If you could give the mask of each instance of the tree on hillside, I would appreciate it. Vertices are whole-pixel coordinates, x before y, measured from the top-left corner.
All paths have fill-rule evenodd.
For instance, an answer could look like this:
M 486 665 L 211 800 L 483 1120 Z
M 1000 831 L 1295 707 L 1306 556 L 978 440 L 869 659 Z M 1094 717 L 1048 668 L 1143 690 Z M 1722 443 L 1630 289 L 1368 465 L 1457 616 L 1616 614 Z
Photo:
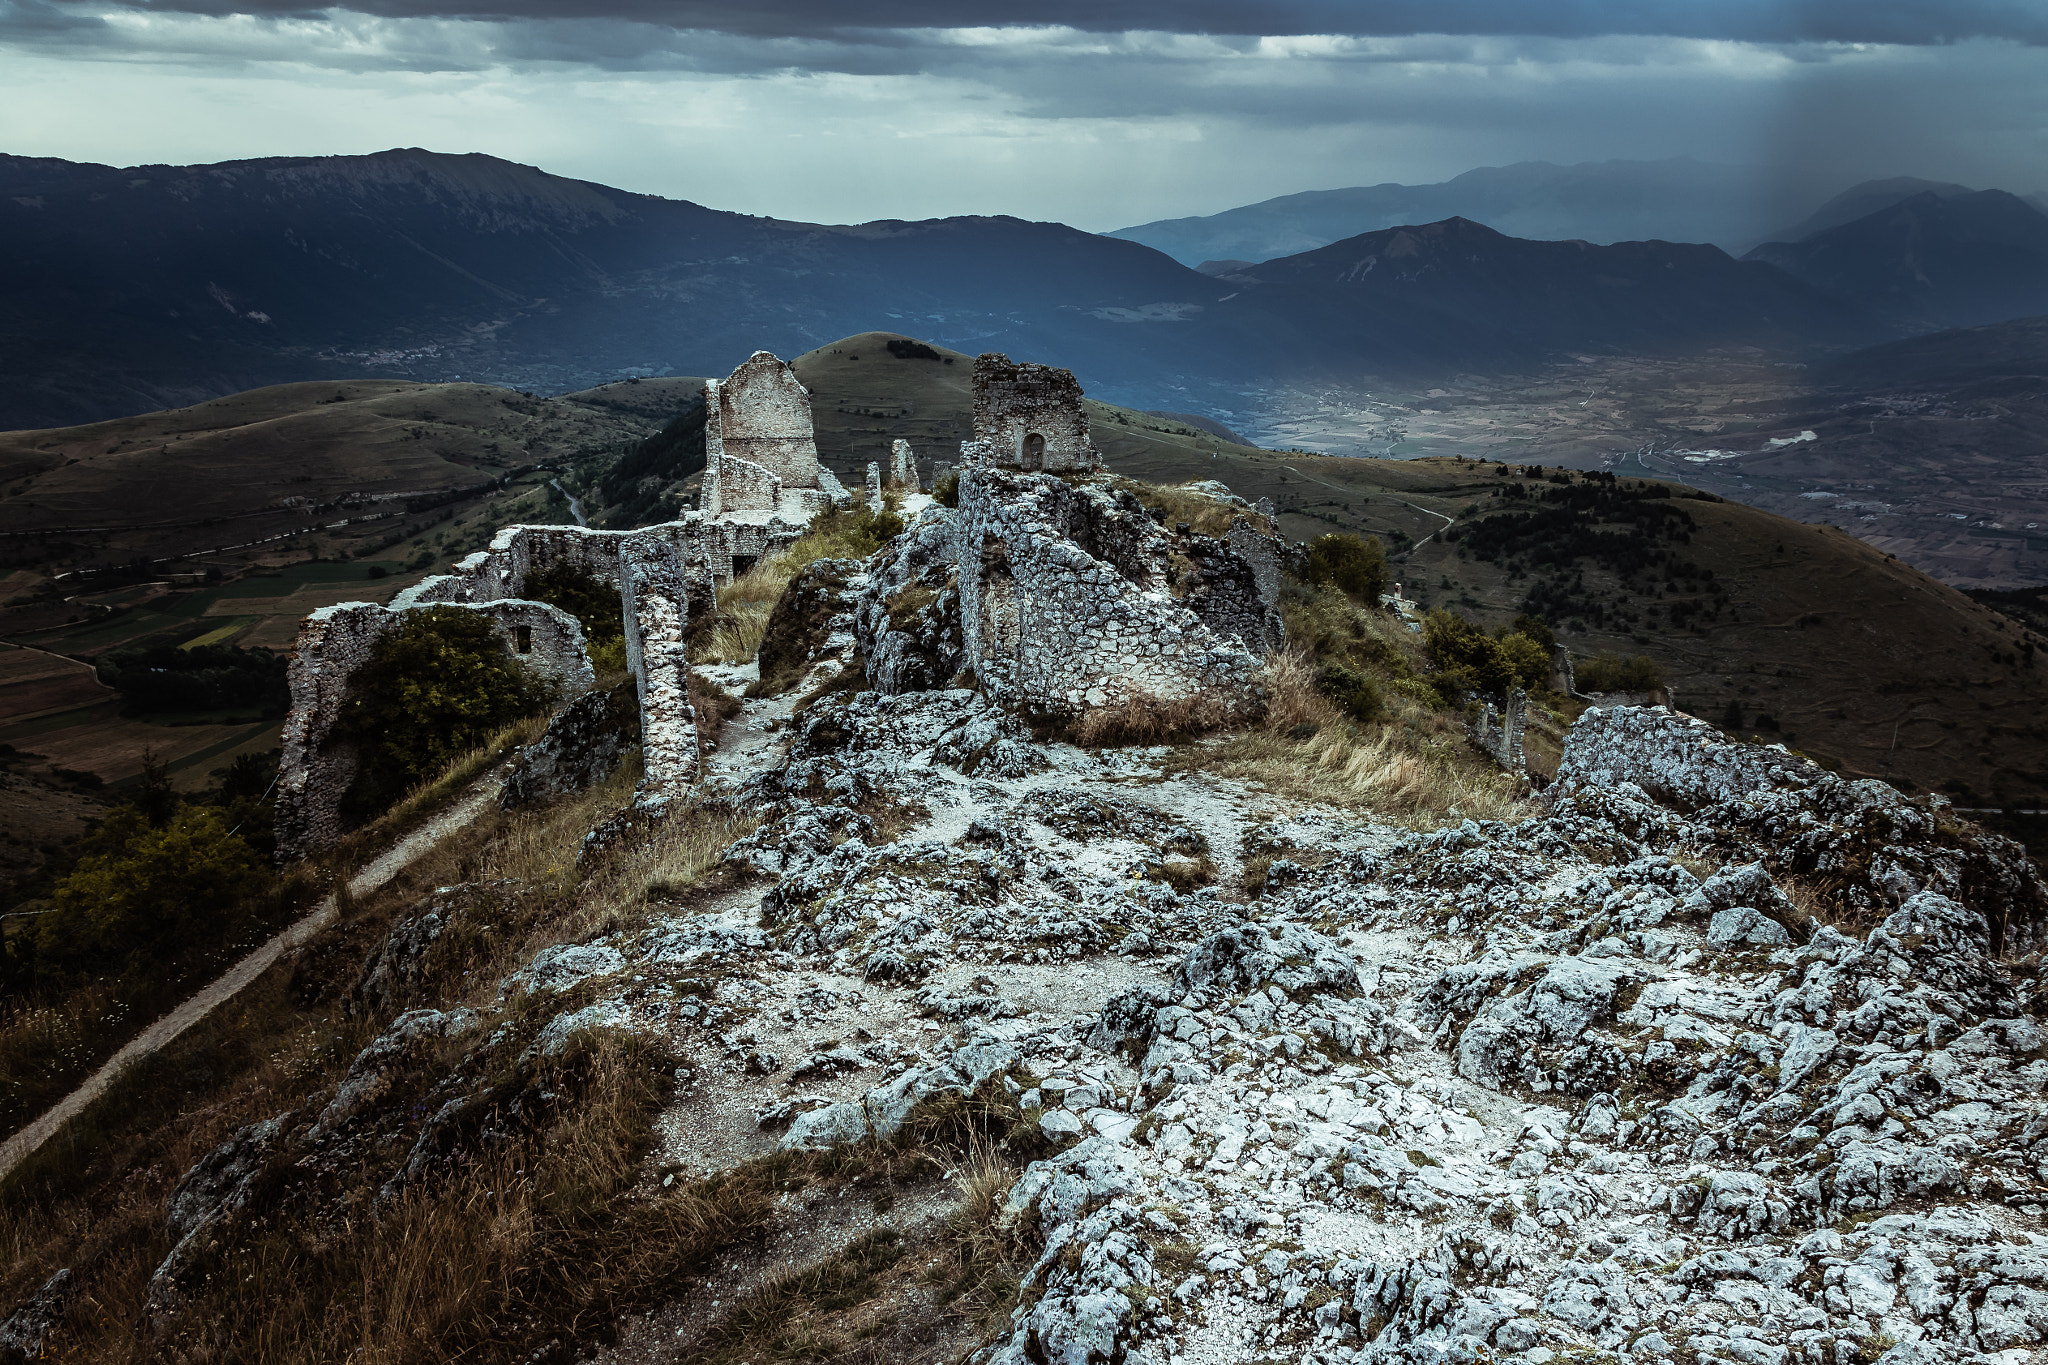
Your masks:
M 1371 605 L 1387 589 L 1387 568 L 1384 548 L 1378 538 L 1363 538 L 1353 534 L 1332 532 L 1319 537 L 1309 545 L 1308 581 L 1315 584 L 1328 584 Z
M 51 912 L 38 928 L 38 956 L 59 962 L 106 956 L 153 957 L 189 937 L 217 933 L 217 921 L 262 887 L 267 877 L 253 848 L 230 829 L 220 808 L 183 805 L 163 825 L 151 825 L 137 805 L 115 807 L 92 841 L 93 848 L 53 890 Z
M 514 720 L 540 710 L 550 700 L 550 688 L 532 676 L 510 655 L 492 622 L 480 613 L 445 605 L 407 613 L 398 627 L 377 641 L 368 662 L 354 676 L 334 732 L 361 745 L 362 757 L 356 778 L 341 804 L 344 815 L 356 821 L 383 808 Z
M 1537 641 L 1518 631 L 1507 631 L 1491 636 L 1479 625 L 1450 610 L 1440 608 L 1429 613 L 1423 624 L 1424 642 L 1440 671 L 1434 681 L 1439 690 L 1478 691 L 1499 696 L 1516 686 L 1535 691 L 1547 685 L 1550 674 L 1550 651 Z

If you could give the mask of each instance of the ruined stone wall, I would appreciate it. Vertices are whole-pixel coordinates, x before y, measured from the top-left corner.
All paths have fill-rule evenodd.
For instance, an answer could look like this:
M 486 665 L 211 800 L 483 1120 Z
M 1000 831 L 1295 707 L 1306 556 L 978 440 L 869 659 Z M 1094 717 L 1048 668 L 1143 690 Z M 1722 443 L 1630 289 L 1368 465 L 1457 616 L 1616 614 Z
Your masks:
M 904 491 L 914 492 L 922 490 L 916 461 L 912 448 L 907 440 L 897 438 L 892 442 L 888 477 L 888 481 L 891 486 Z
M 408 611 L 446 604 L 484 612 L 497 623 L 509 649 L 568 694 L 582 691 L 593 681 L 581 631 L 574 619 L 550 606 L 518 598 L 529 572 L 554 563 L 571 562 L 620 589 L 627 625 L 629 661 L 640 693 L 649 790 L 671 795 L 694 780 L 699 756 L 695 718 L 688 701 L 685 638 L 691 620 L 711 618 L 719 586 L 800 538 L 805 526 L 773 515 L 720 519 L 696 515 L 627 533 L 552 526 L 512 526 L 499 531 L 488 548 L 397 596 L 390 607 L 350 603 L 316 612 L 302 627 L 292 671 L 293 709 L 286 728 L 279 801 L 281 842 L 287 857 L 302 856 L 339 838 L 338 801 L 354 776 L 357 760 L 352 748 L 330 737 L 352 677 L 374 645 Z
M 1255 710 L 1252 682 L 1259 660 L 1235 640 L 1220 636 L 1165 592 L 1163 563 L 1148 563 L 1144 548 L 1166 542 L 1133 500 L 1128 506 L 1104 489 L 1074 487 L 1054 477 L 972 468 L 962 474 L 954 538 L 964 656 L 984 691 L 1001 705 L 1038 714 L 1061 715 L 1131 701 L 1173 701 L 1206 692 L 1231 709 Z
M 985 463 L 1030 472 L 1096 471 L 1103 466 L 1088 431 L 1082 389 L 1070 371 L 1027 362 L 1014 362 L 1001 353 L 985 353 L 977 358 L 974 371 L 974 453 L 963 443 L 963 464 Z
M 666 799 L 682 794 L 697 778 L 700 756 L 696 719 L 688 695 L 687 633 L 689 618 L 689 586 L 683 558 L 674 543 L 650 536 L 631 541 L 621 556 L 627 659 L 639 689 L 643 756 L 642 798 Z
M 519 599 L 485 603 L 433 602 L 388 607 L 365 603 L 342 604 L 314 611 L 302 625 L 288 674 L 293 704 L 284 728 L 276 804 L 280 855 L 291 860 L 333 843 L 344 833 L 338 805 L 356 775 L 360 757 L 355 744 L 333 734 L 355 674 L 369 661 L 377 641 L 396 628 L 407 613 L 441 604 L 477 612 L 491 619 L 510 653 L 564 696 L 586 691 L 594 680 L 581 627 L 573 616 L 544 604 Z
M 745 460 L 766 470 L 788 487 L 817 487 L 820 467 L 815 443 L 809 392 L 786 364 L 767 351 L 757 351 L 725 380 L 707 384 L 707 453 Z

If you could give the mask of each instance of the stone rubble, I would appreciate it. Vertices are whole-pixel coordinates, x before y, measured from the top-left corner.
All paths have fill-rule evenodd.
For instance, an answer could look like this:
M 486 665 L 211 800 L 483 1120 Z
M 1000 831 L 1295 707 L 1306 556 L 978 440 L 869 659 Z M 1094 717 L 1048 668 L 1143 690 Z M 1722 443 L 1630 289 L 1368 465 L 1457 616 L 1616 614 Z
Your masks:
M 592 1033 L 630 1032 L 675 1060 L 676 1097 L 649 1166 L 714 1171 L 748 1156 L 896 1135 L 947 1099 L 1001 1089 L 1052 1153 L 1024 1170 L 1001 1215 L 1041 1241 L 1016 1307 L 977 1365 L 1208 1365 L 1257 1360 L 1323 1365 L 1602 1361 L 1665 1365 L 2018 1365 L 2048 1347 L 2048 1050 L 2030 977 L 2048 889 L 2019 846 L 1956 821 L 1943 803 L 1828 774 L 1780 748 L 1743 745 L 1664 707 L 1592 708 L 1572 728 L 1542 815 L 1419 832 L 1159 765 L 1165 750 L 1088 751 L 1035 738 L 1016 710 L 1138 678 L 1245 696 L 1256 655 L 1144 580 L 1160 528 L 1105 488 L 982 464 L 967 468 L 959 510 L 929 509 L 870 562 L 812 565 L 779 639 L 777 672 L 841 689 L 749 699 L 743 723 L 775 738 L 699 783 L 692 800 L 759 821 L 721 855 L 731 890 L 713 901 L 533 954 L 483 1008 L 421 998 L 419 962 L 449 925 L 517 887 L 444 888 L 399 925 L 366 963 L 358 1001 L 392 1020 L 333 1092 L 241 1132 L 194 1167 L 171 1204 L 171 1243 L 150 1301 L 169 1312 L 195 1238 L 225 1235 L 254 1212 L 319 1198 L 323 1171 L 375 1170 L 388 1198 L 506 1107 L 546 1105 L 545 1065 Z M 1103 665 L 1118 620 L 1178 630 L 1178 651 L 1147 641 L 1145 673 Z M 1000 561 L 1021 602 L 1079 601 L 1093 616 L 1049 626 L 988 601 Z M 1104 636 L 1075 674 L 1035 671 L 1026 644 Z

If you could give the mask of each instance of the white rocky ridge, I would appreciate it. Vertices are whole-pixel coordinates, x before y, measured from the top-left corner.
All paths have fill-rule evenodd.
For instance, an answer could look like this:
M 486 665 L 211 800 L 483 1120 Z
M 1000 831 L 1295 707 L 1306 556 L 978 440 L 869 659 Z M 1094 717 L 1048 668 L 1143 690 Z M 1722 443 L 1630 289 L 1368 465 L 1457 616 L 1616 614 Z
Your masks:
M 257 1178 L 280 1152 L 313 1171 L 377 1164 L 387 1198 L 420 1177 L 483 1100 L 480 1076 L 594 1030 L 633 1030 L 674 1057 L 679 1087 L 653 1165 L 708 1173 L 763 1151 L 892 1136 L 923 1100 L 995 1085 L 1064 1150 L 1027 1168 L 1002 1216 L 1033 1221 L 1044 1243 L 1009 1325 L 982 1362 L 1458 1361 L 1595 1357 L 1667 1365 L 2019 1360 L 2048 1341 L 2048 1111 L 2043 1037 L 2013 971 L 1989 951 L 2032 943 L 2044 888 L 2020 850 L 1876 784 L 1847 782 L 1657 707 L 1589 711 L 1573 729 L 1550 811 L 1518 825 L 1473 822 L 1422 834 L 1202 775 L 1164 775 L 1161 750 L 1089 752 L 1041 743 L 977 692 L 828 693 L 790 724 L 785 702 L 750 701 L 746 723 L 778 736 L 698 794 L 764 819 L 724 855 L 757 880 L 699 912 L 543 951 L 505 981 L 498 1018 L 407 998 L 408 961 L 493 887 L 451 888 L 401 925 L 366 967 L 362 998 L 411 1008 L 361 1056 L 339 1093 L 246 1130 L 195 1169 L 173 1203 L 181 1244 L 279 1195 Z M 394 1059 L 460 1036 L 482 1040 L 431 1095 L 436 1109 L 406 1150 L 381 1158 L 375 1097 Z M 1847 885 L 1877 925 L 1862 939 L 1804 918 L 1779 884 L 1797 872 Z M 1281 852 L 1256 899 L 1230 890 L 1251 840 Z M 1153 876 L 1164 864 L 1208 857 L 1225 876 L 1184 894 Z M 174 1250 L 151 1300 L 169 1312 L 181 1268 Z
M 269 1219 L 391 1201 L 556 1104 L 548 1067 L 596 1035 L 632 1034 L 675 1081 L 645 1165 L 645 1196 L 779 1151 L 908 1139 L 954 1096 L 1003 1101 L 1036 1151 L 999 1216 L 1042 1247 L 1006 1325 L 976 1365 L 1333 1365 L 1623 1358 L 1647 1365 L 2013 1365 L 2048 1343 L 2048 1058 L 2028 981 L 2048 891 L 2021 849 L 1877 782 L 1847 780 L 1660 707 L 1591 708 L 1575 723 L 1540 815 L 1421 831 L 1219 777 L 1165 748 L 1082 749 L 1033 736 L 1102 708 L 1208 707 L 1220 724 L 1263 706 L 1261 659 L 1283 644 L 1275 601 L 1286 550 L 1261 517 L 1213 537 L 1174 527 L 1098 473 L 1071 375 L 984 356 L 957 509 L 928 508 L 871 560 L 815 560 L 789 585 L 756 665 L 701 670 L 732 691 L 757 680 L 807 699 L 752 698 L 702 763 L 685 674 L 689 563 L 673 546 L 635 707 L 621 694 L 570 705 L 516 767 L 509 805 L 600 781 L 629 746 L 614 728 L 637 710 L 648 771 L 665 779 L 583 839 L 583 866 L 598 869 L 709 818 L 753 826 L 718 852 L 723 891 L 531 952 L 491 990 L 428 999 L 436 945 L 492 935 L 524 888 L 505 880 L 443 887 L 399 921 L 365 961 L 350 1007 L 390 1023 L 333 1087 L 240 1132 L 193 1167 L 168 1205 L 171 1250 L 151 1281 L 149 1306 L 166 1332 L 207 1249 Z M 789 492 L 772 468 L 812 469 L 794 381 L 757 356 L 779 402 L 752 437 L 737 411 L 722 429 L 720 504 Z M 524 550 L 597 555 L 586 536 L 506 537 L 506 573 Z M 609 551 L 626 572 L 647 545 Z

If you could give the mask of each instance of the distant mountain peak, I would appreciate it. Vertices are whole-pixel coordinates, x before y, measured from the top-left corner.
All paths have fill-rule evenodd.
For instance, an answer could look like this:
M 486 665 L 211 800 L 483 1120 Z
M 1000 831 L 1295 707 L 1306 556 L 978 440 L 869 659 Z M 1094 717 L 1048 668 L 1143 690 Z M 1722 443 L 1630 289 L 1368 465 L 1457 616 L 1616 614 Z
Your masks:
M 1824 229 L 1797 241 L 1765 243 L 1744 258 L 1770 264 L 1907 328 L 1970 327 L 2048 311 L 2048 215 L 2018 196 L 1999 190 L 1951 192 L 1940 186 L 1915 191 L 1854 220 Z

